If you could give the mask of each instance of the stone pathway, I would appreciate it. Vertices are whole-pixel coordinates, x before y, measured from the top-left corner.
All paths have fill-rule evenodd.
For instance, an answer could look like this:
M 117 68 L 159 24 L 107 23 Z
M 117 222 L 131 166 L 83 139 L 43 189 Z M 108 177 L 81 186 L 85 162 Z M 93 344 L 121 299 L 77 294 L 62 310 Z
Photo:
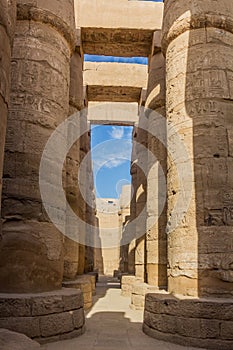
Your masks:
M 94 305 L 90 311 L 86 315 L 86 330 L 85 334 L 78 338 L 45 345 L 41 349 L 48 350 L 133 350 L 183 350 L 187 349 L 192 350 L 197 350 L 196 348 L 186 347 L 158 341 L 145 335 L 142 331 L 143 312 L 129 309 L 130 298 L 122 297 L 119 283 L 113 278 L 102 277 L 100 281 L 97 285 L 97 294 L 94 298 Z

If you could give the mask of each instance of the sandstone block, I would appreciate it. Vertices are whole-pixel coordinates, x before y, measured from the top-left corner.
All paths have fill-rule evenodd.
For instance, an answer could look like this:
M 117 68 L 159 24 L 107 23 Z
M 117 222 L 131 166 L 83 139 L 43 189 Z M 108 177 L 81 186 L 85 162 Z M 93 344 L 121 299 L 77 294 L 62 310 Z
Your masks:
M 41 316 L 40 319 L 40 323 L 41 335 L 44 337 L 48 337 L 56 335 L 70 332 L 74 330 L 74 326 L 73 321 L 72 312 L 66 312 L 64 313 L 56 314 L 45 316 Z
M 31 306 L 30 299 L 20 298 L 19 296 L 14 298 L 14 296 L 10 297 L 9 295 L 5 294 L 0 294 L 0 313 L 1 317 L 24 316 L 31 316 Z
M 231 340 L 233 341 L 233 321 L 229 322 L 223 321 L 221 324 L 221 337 L 222 339 Z
M 83 295 L 81 290 L 74 289 L 72 293 L 71 290 L 72 289 L 67 290 L 66 288 L 63 288 L 64 293 L 63 295 L 64 311 L 68 311 L 78 309 L 83 307 L 83 303 L 84 303 L 83 299 Z
M 80 309 L 76 310 L 72 312 L 74 327 L 77 329 L 82 328 L 85 323 L 84 309 L 83 311 L 83 309 Z

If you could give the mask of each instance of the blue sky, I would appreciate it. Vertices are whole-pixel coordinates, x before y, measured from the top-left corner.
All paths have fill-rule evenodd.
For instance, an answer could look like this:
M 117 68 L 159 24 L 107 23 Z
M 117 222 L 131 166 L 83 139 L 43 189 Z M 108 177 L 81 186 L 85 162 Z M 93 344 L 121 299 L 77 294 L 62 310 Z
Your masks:
M 122 184 L 123 185 L 131 183 L 130 168 L 130 164 L 132 148 L 132 127 L 112 126 L 92 126 L 91 138 L 92 156 L 94 177 L 96 193 L 97 198 L 118 198 L 121 191 Z
M 144 57 L 129 57 L 131 58 L 125 57 L 119 57 L 105 56 L 89 55 L 85 54 L 84 57 L 85 61 L 96 62 L 110 62 L 125 63 L 148 64 L 148 58 Z

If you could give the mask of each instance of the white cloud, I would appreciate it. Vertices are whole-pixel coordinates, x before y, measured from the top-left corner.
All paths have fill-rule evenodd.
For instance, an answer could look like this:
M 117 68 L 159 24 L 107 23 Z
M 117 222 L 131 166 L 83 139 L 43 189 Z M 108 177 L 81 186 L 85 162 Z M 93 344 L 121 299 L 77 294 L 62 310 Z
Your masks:
M 122 140 L 116 139 L 114 140 L 109 140 L 102 143 L 95 147 L 92 151 L 92 158 L 94 171 L 96 174 L 100 168 L 104 167 L 109 169 L 120 166 L 126 162 L 131 160 L 132 145 L 129 140 Z
M 122 139 L 124 136 L 124 127 L 120 126 L 113 126 L 111 132 L 110 130 L 109 134 L 113 139 Z
M 116 158 L 117 159 L 112 159 L 108 161 L 104 164 L 105 167 L 110 169 L 116 167 L 117 167 L 123 164 L 127 161 L 126 159 L 122 159 Z

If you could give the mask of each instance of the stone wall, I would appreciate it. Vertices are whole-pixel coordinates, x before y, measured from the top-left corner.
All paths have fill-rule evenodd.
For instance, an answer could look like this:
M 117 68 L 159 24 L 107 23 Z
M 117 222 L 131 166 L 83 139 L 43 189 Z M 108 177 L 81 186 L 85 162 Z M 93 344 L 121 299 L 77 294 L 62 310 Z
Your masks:
M 107 243 L 105 233 L 108 228 L 109 230 L 109 235 L 111 235 L 111 230 L 114 229 L 114 233 L 118 232 L 120 242 L 121 230 L 120 221 L 118 216 L 119 206 L 119 200 L 112 198 L 104 198 L 98 199 L 97 197 L 97 216 L 99 223 L 99 235 L 101 243 L 101 251 L 102 259 L 99 260 L 102 265 L 103 274 L 113 276 L 115 270 L 119 270 L 120 256 L 120 247 L 112 247 L 110 241 L 110 247 Z M 101 270 L 101 266 L 96 266 L 96 268 Z

